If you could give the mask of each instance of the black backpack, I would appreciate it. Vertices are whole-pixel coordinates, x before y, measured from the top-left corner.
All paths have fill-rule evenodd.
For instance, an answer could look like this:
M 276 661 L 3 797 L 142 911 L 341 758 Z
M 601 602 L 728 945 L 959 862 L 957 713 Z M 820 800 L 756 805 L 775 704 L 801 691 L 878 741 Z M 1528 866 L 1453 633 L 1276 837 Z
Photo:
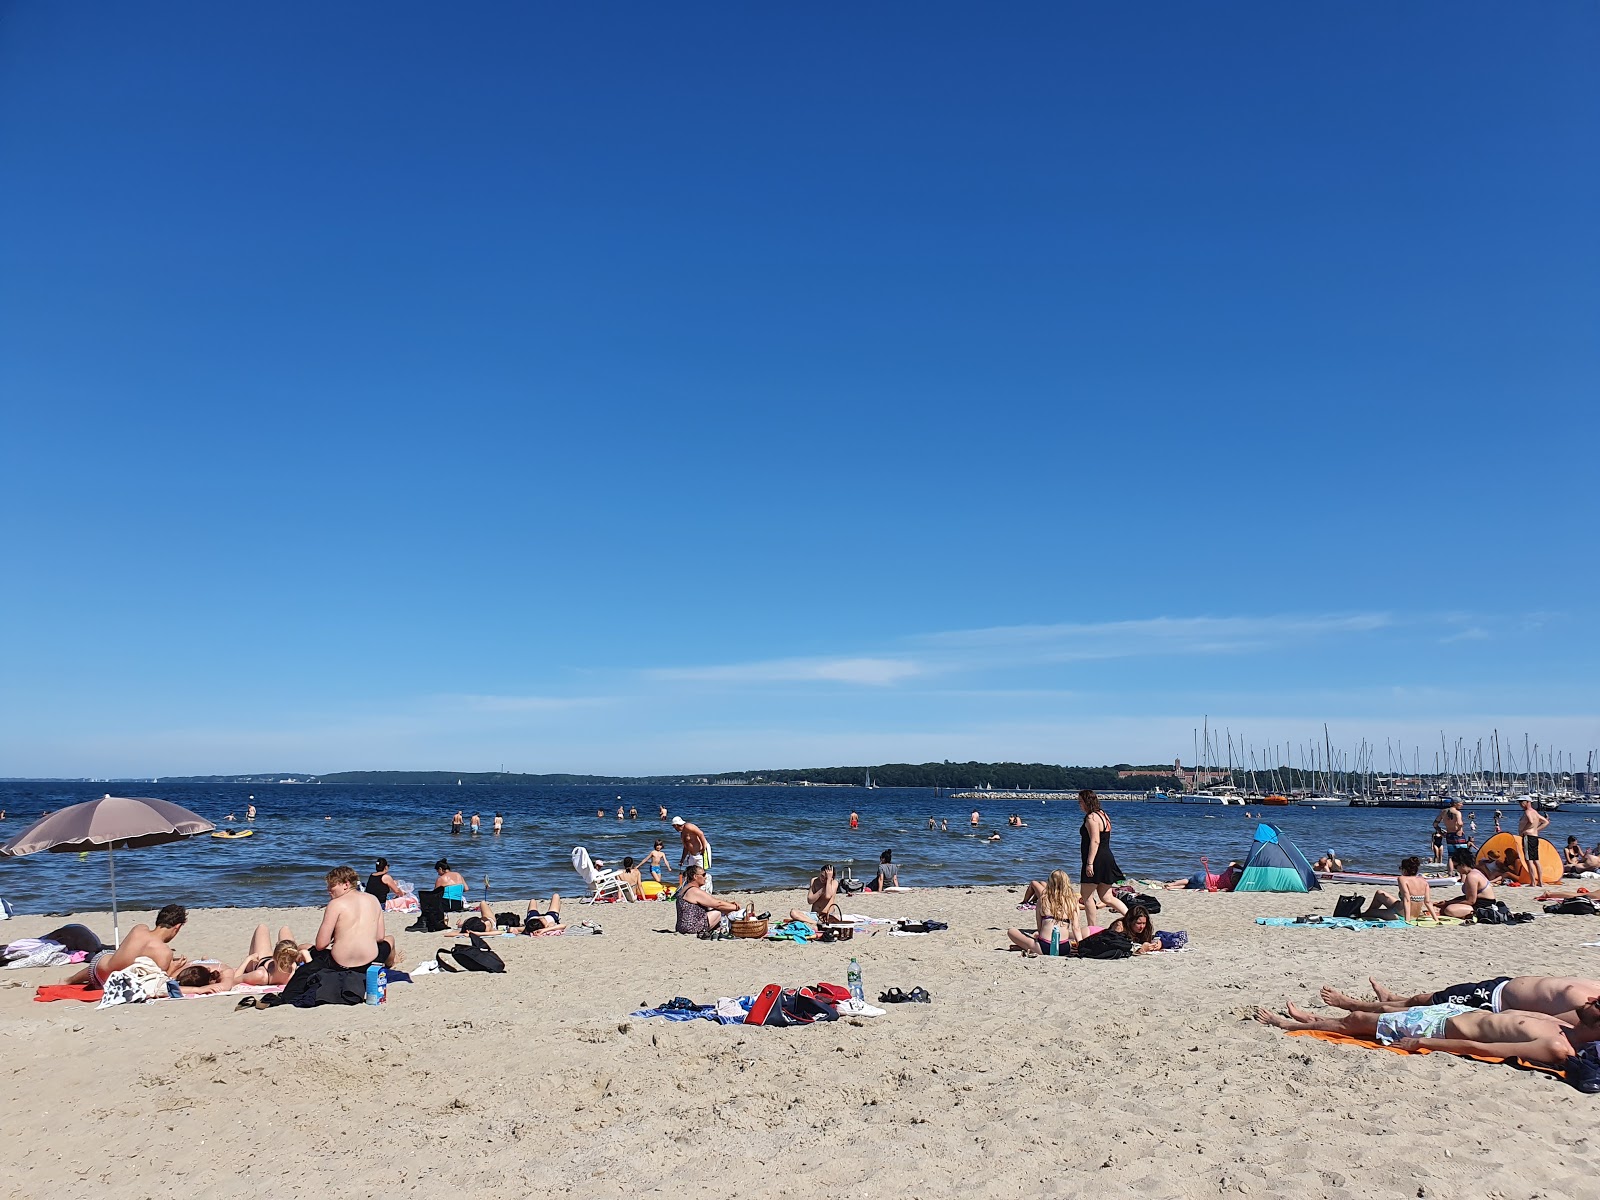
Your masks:
M 1127 935 L 1119 931 L 1107 929 L 1093 934 L 1078 942 L 1078 955 L 1083 958 L 1106 959 L 1117 959 L 1131 957 L 1134 953 L 1132 941 Z
M 1574 915 L 1600 915 L 1600 906 L 1596 905 L 1595 901 L 1587 897 L 1572 897 L 1550 905 L 1545 906 L 1545 912 L 1551 914 Z
M 473 971 L 493 973 L 505 973 L 505 964 L 502 958 L 481 938 L 475 934 L 471 938 L 471 944 L 467 946 L 453 946 L 448 950 L 456 962 L 467 971 Z
M 1161 902 L 1158 898 L 1144 893 L 1140 893 L 1129 897 L 1124 897 L 1124 902 L 1130 909 L 1136 906 L 1143 907 L 1149 915 L 1158 915 L 1162 910 Z

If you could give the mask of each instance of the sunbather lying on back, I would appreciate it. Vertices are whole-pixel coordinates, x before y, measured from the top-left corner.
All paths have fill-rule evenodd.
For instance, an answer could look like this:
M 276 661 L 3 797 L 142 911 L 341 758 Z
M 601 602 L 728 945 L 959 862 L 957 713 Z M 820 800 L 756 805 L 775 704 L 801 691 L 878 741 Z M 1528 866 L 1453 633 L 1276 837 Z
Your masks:
M 559 926 L 561 922 L 560 911 L 562 901 L 559 894 L 552 893 L 548 906 L 541 906 L 535 897 L 527 901 L 527 911 L 520 928 L 510 925 L 504 926 L 506 933 L 532 933 Z M 468 917 L 459 924 L 457 932 L 463 933 L 491 934 L 497 932 L 497 916 L 487 901 L 479 901 L 474 915 Z
M 1600 981 L 1568 977 L 1520 976 L 1457 984 L 1408 996 L 1398 995 L 1372 979 L 1368 979 L 1377 999 L 1371 1002 L 1355 999 L 1327 985 L 1320 991 L 1324 1003 L 1353 1012 L 1388 1013 L 1421 1006 L 1451 1004 L 1492 1012 L 1517 1011 L 1548 1015 L 1574 1026 L 1600 1025 Z
M 1286 1018 L 1258 1007 L 1254 1018 L 1279 1029 L 1323 1031 L 1376 1040 L 1406 1050 L 1427 1049 L 1455 1054 L 1502 1058 L 1514 1057 L 1558 1067 L 1564 1066 L 1578 1047 L 1600 1038 L 1600 1026 L 1573 1026 L 1548 1015 L 1518 1012 L 1492 1013 L 1453 1004 L 1419 1006 L 1388 1013 L 1354 1012 L 1342 1018 L 1320 1018 L 1289 1003 Z

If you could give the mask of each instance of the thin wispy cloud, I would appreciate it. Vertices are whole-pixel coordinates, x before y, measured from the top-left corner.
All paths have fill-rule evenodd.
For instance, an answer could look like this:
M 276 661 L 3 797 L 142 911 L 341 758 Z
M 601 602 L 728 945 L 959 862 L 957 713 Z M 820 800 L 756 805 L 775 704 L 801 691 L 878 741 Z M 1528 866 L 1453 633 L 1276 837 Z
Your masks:
M 903 649 L 858 656 L 795 657 L 736 663 L 656 669 L 643 673 L 651 679 L 744 685 L 803 682 L 838 683 L 884 688 L 925 677 L 1025 666 L 1123 658 L 1195 655 L 1247 654 L 1310 639 L 1366 634 L 1383 629 L 1394 623 L 1387 613 L 1358 613 L 1290 616 L 1157 618 L 1127 621 L 999 626 L 916 635 L 902 640 Z
M 928 672 L 928 665 L 905 657 L 798 657 L 781 659 L 697 667 L 655 669 L 645 672 L 647 677 L 662 680 L 748 684 L 802 682 L 828 682 L 880 687 L 889 686 Z

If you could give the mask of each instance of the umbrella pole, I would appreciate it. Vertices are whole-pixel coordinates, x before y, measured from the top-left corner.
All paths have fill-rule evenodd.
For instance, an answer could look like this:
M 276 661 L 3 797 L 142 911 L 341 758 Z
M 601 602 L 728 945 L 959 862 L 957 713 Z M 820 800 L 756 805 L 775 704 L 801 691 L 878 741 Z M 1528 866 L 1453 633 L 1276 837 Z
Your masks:
M 113 929 L 113 948 L 117 948 L 120 944 L 120 936 L 118 926 L 118 917 L 115 884 L 114 851 L 114 844 L 108 844 L 108 859 L 110 871 L 110 881 L 112 901 Z

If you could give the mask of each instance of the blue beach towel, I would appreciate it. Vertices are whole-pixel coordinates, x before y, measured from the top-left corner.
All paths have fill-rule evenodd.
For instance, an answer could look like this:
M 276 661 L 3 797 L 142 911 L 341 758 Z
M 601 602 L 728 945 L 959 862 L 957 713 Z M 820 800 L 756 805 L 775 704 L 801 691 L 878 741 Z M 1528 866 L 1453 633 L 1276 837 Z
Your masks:
M 1350 930 L 1391 929 L 1408 929 L 1412 927 L 1402 920 L 1382 921 L 1328 916 L 1319 921 L 1309 923 L 1301 922 L 1293 918 L 1275 917 L 1256 918 L 1257 925 L 1283 927 L 1295 927 L 1312 929 L 1327 928 Z

